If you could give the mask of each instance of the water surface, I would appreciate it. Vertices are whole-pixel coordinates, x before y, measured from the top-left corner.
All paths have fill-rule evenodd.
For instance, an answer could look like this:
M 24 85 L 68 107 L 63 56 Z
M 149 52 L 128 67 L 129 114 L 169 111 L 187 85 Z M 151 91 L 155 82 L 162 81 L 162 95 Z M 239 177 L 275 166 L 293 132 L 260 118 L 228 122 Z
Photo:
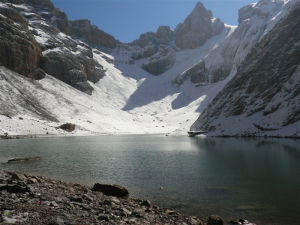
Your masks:
M 129 135 L 127 136 L 68 137 L 9 140 L 0 140 L 0 168 L 10 170 L 18 170 L 87 185 L 92 185 L 96 182 L 120 184 L 128 188 L 132 196 L 150 200 L 161 206 L 174 208 L 184 213 L 201 217 L 206 217 L 211 214 L 219 214 L 227 220 L 242 218 L 246 218 L 256 223 L 265 225 L 269 224 L 300 225 L 300 140 L 284 139 L 269 139 L 259 138 L 255 139 L 241 138 L 205 138 L 171 137 L 139 135 Z M 42 160 L 33 162 L 5 163 L 9 158 L 40 155 Z

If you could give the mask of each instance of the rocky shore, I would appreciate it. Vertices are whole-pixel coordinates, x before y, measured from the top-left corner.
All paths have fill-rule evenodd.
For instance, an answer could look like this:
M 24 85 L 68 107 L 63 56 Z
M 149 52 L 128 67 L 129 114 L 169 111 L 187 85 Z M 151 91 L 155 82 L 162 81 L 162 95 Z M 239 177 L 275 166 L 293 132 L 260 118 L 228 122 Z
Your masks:
M 38 176 L 16 172 L 6 171 L 0 170 L 0 224 L 56 225 L 113 224 L 119 225 L 124 224 L 161 224 L 204 225 L 221 225 L 226 224 L 220 217 L 215 215 L 211 216 L 207 219 L 201 219 L 191 216 L 185 216 L 172 209 L 164 209 L 152 204 L 151 201 L 129 198 L 127 189 L 117 185 L 109 185 L 96 183 L 93 188 L 77 184 L 73 184 Z M 255 225 L 245 220 L 230 221 L 229 224 L 240 224 Z
M 12 223 L 21 224 L 39 225 L 44 224 L 50 225 L 75 224 L 168 224 L 203 224 L 203 221 L 195 217 L 186 217 L 175 211 L 170 209 L 163 209 L 157 206 L 152 205 L 150 201 L 127 198 L 119 198 L 111 196 L 105 196 L 102 192 L 94 191 L 90 188 L 77 184 L 71 184 L 39 176 L 35 176 L 18 172 L 0 171 L 0 224 L 8 224 Z

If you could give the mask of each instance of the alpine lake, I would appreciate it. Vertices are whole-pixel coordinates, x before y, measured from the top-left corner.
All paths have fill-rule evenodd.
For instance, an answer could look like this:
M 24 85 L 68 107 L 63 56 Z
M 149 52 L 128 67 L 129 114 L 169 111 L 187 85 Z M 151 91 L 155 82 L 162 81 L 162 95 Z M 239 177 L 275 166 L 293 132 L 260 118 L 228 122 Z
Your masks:
M 211 138 L 179 136 L 147 135 L 108 135 L 106 136 L 72 137 L 51 137 L 28 139 L 6 140 L 0 140 L 0 168 L 6 170 L 15 170 L 86 185 L 91 186 L 97 182 L 123 185 L 128 189 L 131 197 L 148 199 L 155 204 L 164 207 L 172 208 L 184 214 L 197 216 L 201 218 L 214 214 L 220 215 L 227 221 L 239 219 L 246 219 L 259 225 L 296 225 L 300 223 L 300 139 L 260 138 Z M 26 156 L 41 156 L 40 160 L 34 161 L 7 163 L 10 158 Z

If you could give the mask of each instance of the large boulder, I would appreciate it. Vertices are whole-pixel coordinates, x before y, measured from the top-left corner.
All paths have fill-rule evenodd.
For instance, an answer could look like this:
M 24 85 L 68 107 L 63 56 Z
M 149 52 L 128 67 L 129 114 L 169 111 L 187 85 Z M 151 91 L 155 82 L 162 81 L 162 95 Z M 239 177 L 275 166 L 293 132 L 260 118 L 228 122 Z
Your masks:
M 97 183 L 93 185 L 92 191 L 96 191 L 101 192 L 106 195 L 118 197 L 126 197 L 130 194 L 129 193 L 127 189 L 123 187 L 118 185 L 114 185 L 104 184 Z
M 59 128 L 68 132 L 71 132 L 75 130 L 76 126 L 75 124 L 69 123 L 64 123 L 66 124 L 61 124 L 63 125 L 59 126 Z
M 211 215 L 210 217 L 209 215 L 208 222 L 207 224 L 210 225 L 224 225 L 224 221 L 220 216 L 216 215 Z

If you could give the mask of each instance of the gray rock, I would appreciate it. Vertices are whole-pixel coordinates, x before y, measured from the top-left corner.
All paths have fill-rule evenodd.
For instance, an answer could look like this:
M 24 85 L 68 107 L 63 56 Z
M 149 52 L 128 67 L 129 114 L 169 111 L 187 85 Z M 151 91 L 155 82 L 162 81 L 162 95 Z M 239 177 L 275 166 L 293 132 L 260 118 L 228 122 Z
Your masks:
M 94 200 L 92 197 L 86 194 L 84 194 L 83 197 L 86 201 L 91 202 L 95 201 Z
M 37 179 L 33 178 L 28 178 L 27 181 L 28 184 L 33 184 L 38 183 Z
M 131 215 L 132 213 L 132 212 L 125 208 L 120 209 L 127 215 Z
M 51 201 L 50 204 L 50 206 L 56 207 L 60 207 L 59 206 L 55 201 Z

